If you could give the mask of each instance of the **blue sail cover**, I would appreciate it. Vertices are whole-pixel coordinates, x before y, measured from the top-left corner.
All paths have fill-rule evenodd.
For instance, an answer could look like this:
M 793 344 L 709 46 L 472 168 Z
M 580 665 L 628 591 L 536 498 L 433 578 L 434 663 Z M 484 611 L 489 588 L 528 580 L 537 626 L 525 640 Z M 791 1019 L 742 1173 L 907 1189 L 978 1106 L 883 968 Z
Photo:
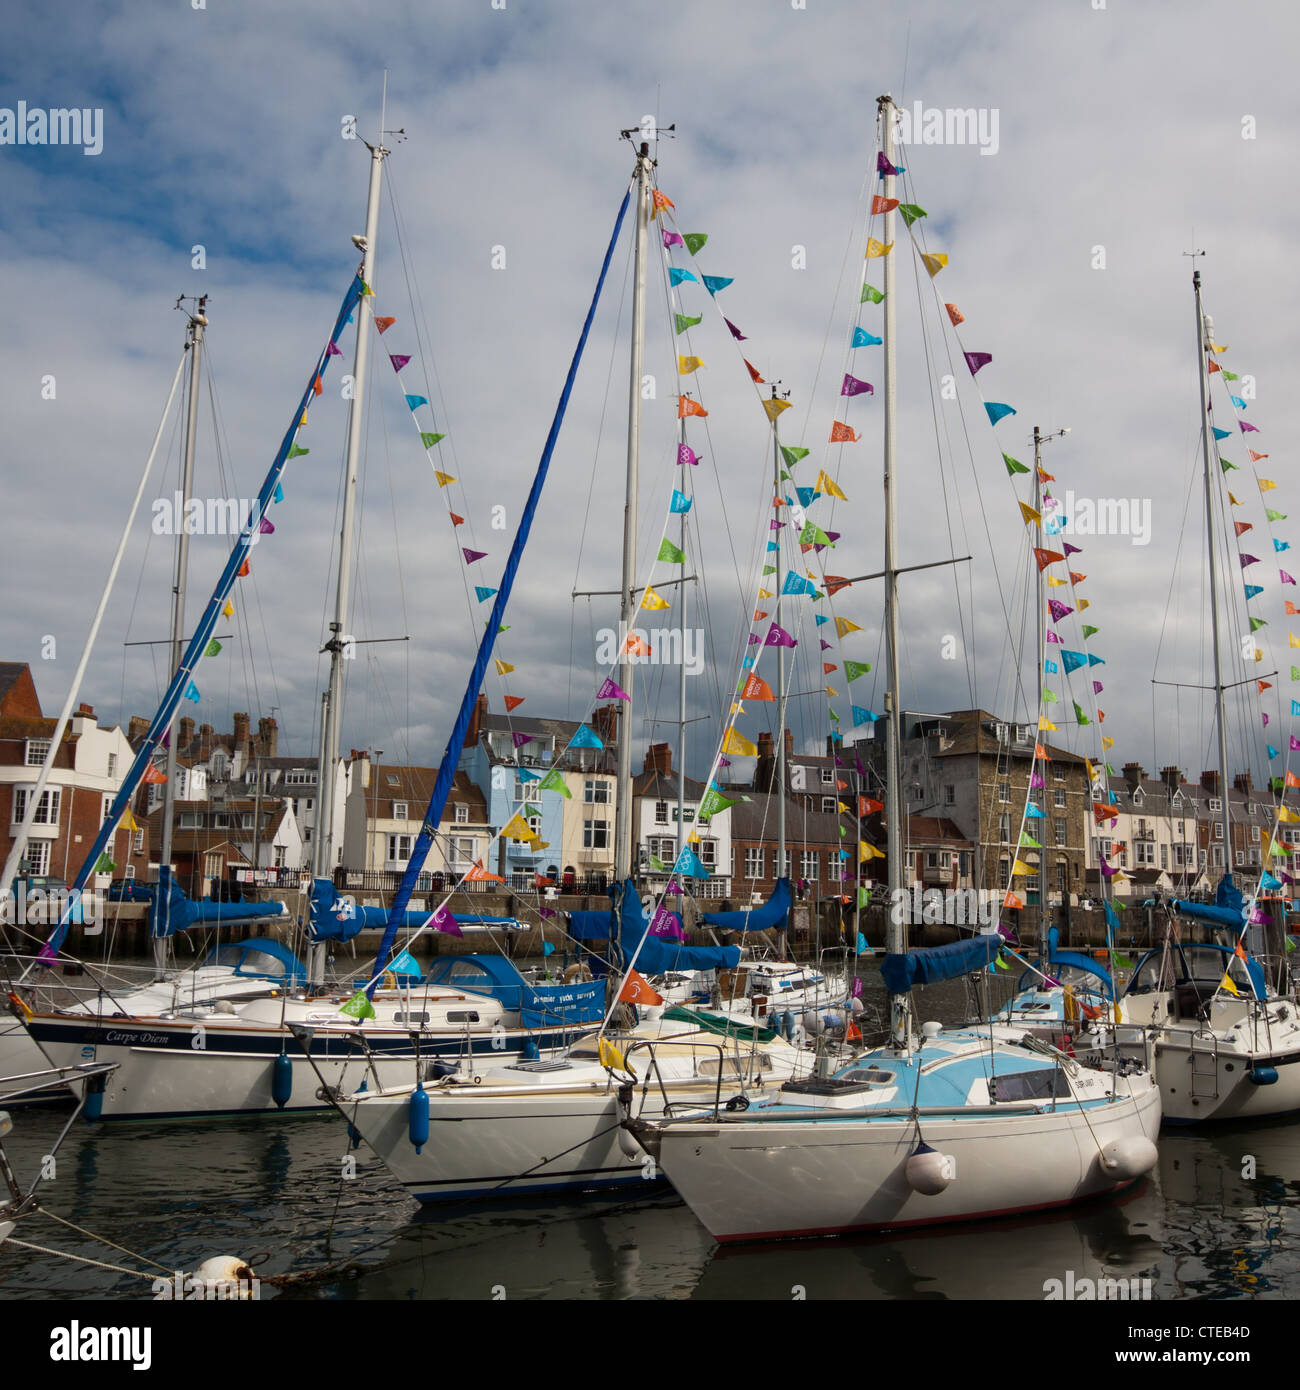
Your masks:
M 332 880 L 317 877 L 313 882 L 310 898 L 309 935 L 313 940 L 352 940 L 362 929 L 383 929 L 389 921 L 389 909 L 375 906 L 363 906 L 340 900 Z M 428 910 L 403 912 L 399 926 L 416 929 L 428 922 L 431 914 Z
M 431 964 L 426 980 L 427 985 L 448 987 L 455 990 L 487 995 L 499 1001 L 505 1009 L 520 1010 L 523 1027 L 546 1028 L 557 1024 L 578 1025 L 602 1021 L 606 985 L 600 980 L 570 984 L 535 986 L 526 981 L 513 963 L 505 957 L 475 954 L 442 958 Z
M 916 984 L 927 984 L 955 978 L 984 968 L 998 955 L 1003 939 L 995 932 L 930 948 L 918 948 L 902 954 L 887 954 L 881 968 L 882 978 L 890 994 L 905 994 Z
M 1231 874 L 1226 872 L 1216 888 L 1216 901 L 1213 905 L 1183 900 L 1173 900 L 1172 907 L 1176 913 L 1210 924 L 1229 928 L 1240 933 L 1245 923 L 1244 901 L 1240 890 L 1236 888 Z
M 283 902 L 274 901 L 262 903 L 233 903 L 191 900 L 174 879 L 169 866 L 160 866 L 158 884 L 149 886 L 148 924 L 151 937 L 164 938 L 195 927 L 215 924 L 226 925 L 240 925 L 286 915 Z
M 578 941 L 609 940 L 613 938 L 614 913 L 609 910 L 576 910 L 569 913 L 569 935 Z
M 700 919 L 704 924 L 726 930 L 738 931 L 775 929 L 786 930 L 788 925 L 788 914 L 793 898 L 790 880 L 785 877 L 778 879 L 771 897 L 766 904 L 751 910 L 710 913 L 702 913 Z
M 623 955 L 625 967 L 635 959 L 635 968 L 647 974 L 660 974 L 672 971 L 711 970 L 737 967 L 741 956 L 740 947 L 692 947 L 650 935 L 642 904 L 633 882 L 629 878 L 623 885 L 621 891 L 619 946 Z M 609 890 L 613 900 L 620 890 L 616 885 Z

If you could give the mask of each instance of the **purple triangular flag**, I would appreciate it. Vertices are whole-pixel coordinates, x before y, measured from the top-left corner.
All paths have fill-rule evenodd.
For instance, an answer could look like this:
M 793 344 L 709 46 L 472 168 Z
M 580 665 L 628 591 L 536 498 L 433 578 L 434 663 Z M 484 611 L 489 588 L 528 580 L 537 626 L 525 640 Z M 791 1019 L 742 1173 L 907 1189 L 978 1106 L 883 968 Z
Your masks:
M 458 937 L 463 936 L 463 932 L 451 913 L 448 912 L 445 906 L 440 906 L 430 917 L 426 925 L 431 925 L 437 930 Z
M 797 645 L 796 640 L 787 632 L 776 623 L 772 623 L 767 634 L 764 645 L 773 646 L 793 647 Z
M 729 319 L 723 318 L 734 339 L 738 341 L 746 341 L 747 338 Z
M 668 229 L 663 229 L 663 243 L 666 249 L 674 245 L 684 245 L 682 237 L 677 233 Z
M 390 360 L 394 368 L 395 372 L 400 372 L 410 360 L 410 355 L 396 354 L 390 354 Z
M 461 547 L 467 564 L 473 563 L 486 556 L 487 552 L 481 552 L 467 548 Z
M 984 352 L 964 352 L 964 358 L 972 376 L 976 375 L 981 368 L 992 361 L 991 353 Z
M 1259 432 L 1258 427 L 1245 421 L 1240 422 L 1240 428 L 1241 432 Z
M 682 443 L 678 445 L 677 458 L 677 462 L 678 466 L 688 465 L 697 465 L 699 461 L 699 457 L 689 445 Z
M 1070 613 L 1075 610 L 1071 607 L 1066 605 L 1058 600 L 1052 599 L 1047 603 L 1052 616 L 1052 621 L 1057 622 Z
M 884 156 L 883 152 L 878 152 L 877 161 L 877 172 L 883 175 L 895 175 L 900 171 Z
M 613 699 L 630 700 L 630 695 L 616 684 L 612 679 L 606 678 L 597 693 L 596 699 Z
M 326 353 L 327 356 L 342 355 L 341 351 L 333 341 L 330 341 L 327 346 Z
M 862 393 L 873 394 L 874 390 L 872 384 L 846 373 L 843 379 L 840 395 L 845 396 L 855 396 Z
M 1073 554 L 1082 553 L 1080 548 L 1069 543 L 1063 543 L 1063 550 L 1066 555 Z
M 259 534 L 270 534 L 274 533 L 275 527 L 266 517 L 261 517 L 259 524 Z
M 56 953 L 47 940 L 42 946 L 37 955 L 37 959 L 41 961 L 53 961 L 57 959 Z
M 1244 553 L 1239 556 L 1242 569 L 1250 565 L 1258 562 L 1258 557 Z
M 1094 680 L 1093 683 L 1093 688 L 1094 694 L 1098 694 L 1102 693 L 1103 689 L 1102 683 Z

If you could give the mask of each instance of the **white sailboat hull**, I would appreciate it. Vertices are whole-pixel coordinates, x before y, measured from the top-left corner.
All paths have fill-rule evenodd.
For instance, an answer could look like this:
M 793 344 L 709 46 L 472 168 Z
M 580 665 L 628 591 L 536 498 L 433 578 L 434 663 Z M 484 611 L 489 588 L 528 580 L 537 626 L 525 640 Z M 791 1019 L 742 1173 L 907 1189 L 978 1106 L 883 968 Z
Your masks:
M 980 1219 L 1060 1207 L 1125 1186 L 1131 1178 L 1118 1179 L 1099 1162 L 1099 1150 L 1115 1140 L 1154 1139 L 1160 1123 L 1160 1090 L 1144 1077 L 1121 1099 L 1087 1108 L 1087 1122 L 1074 1105 L 1034 1115 L 927 1117 L 921 1121 L 925 1142 L 953 1160 L 955 1175 L 944 1191 L 930 1197 L 913 1190 L 906 1177 L 906 1162 L 917 1146 L 917 1122 L 905 1117 L 862 1124 L 799 1120 L 720 1119 L 667 1125 L 660 1132 L 660 1167 L 718 1242 L 830 1235 Z

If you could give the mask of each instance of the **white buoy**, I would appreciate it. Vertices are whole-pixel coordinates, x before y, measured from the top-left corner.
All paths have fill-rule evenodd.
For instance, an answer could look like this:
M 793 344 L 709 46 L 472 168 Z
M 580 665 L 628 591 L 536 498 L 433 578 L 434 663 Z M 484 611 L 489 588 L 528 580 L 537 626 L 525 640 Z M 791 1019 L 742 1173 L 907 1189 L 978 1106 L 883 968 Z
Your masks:
M 642 1161 L 645 1156 L 645 1151 L 630 1131 L 620 1126 L 617 1138 L 619 1149 L 627 1159 L 636 1162 Z
M 920 1195 L 932 1196 L 942 1193 L 950 1183 L 953 1167 L 949 1157 L 922 1143 L 906 1162 L 905 1173 L 909 1185 Z
M 216 1256 L 205 1260 L 197 1269 L 193 1277 L 201 1282 L 213 1297 L 220 1297 L 232 1300 L 247 1300 L 256 1298 L 257 1281 L 253 1270 L 244 1260 L 230 1256 Z
M 1107 1174 L 1121 1180 L 1136 1178 L 1150 1171 L 1155 1165 L 1158 1155 L 1156 1145 L 1149 1139 L 1143 1136 L 1129 1136 L 1113 1140 L 1102 1149 L 1098 1157 L 1099 1164 Z

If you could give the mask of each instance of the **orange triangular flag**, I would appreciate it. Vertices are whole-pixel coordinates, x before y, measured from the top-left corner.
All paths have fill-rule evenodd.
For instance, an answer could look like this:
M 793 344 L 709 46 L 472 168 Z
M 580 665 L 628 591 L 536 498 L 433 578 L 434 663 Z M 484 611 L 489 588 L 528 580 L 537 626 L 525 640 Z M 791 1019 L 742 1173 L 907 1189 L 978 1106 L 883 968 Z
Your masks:
M 466 881 L 489 881 L 504 882 L 505 880 L 499 876 L 488 872 L 482 867 L 481 861 L 476 861 L 466 875 Z
M 1208 368 L 1209 372 L 1216 372 L 1221 371 L 1219 364 L 1215 361 L 1211 359 Z
M 850 586 L 851 581 L 844 577 L 828 575 L 824 577 L 825 588 L 827 593 L 832 596 L 837 593 L 842 589 Z
M 688 397 L 682 396 L 679 400 L 679 410 L 678 419 L 690 416 L 706 417 L 709 412 Z
M 836 664 L 824 662 L 823 667 L 824 674 L 828 674 L 838 669 Z
M 618 1001 L 647 1006 L 654 1006 L 664 1003 L 663 999 L 636 970 L 631 970 L 618 996 Z
M 1300 787 L 1300 777 L 1291 771 L 1287 771 L 1284 779 L 1284 783 L 1287 788 L 1295 788 Z
M 1248 449 L 1248 453 L 1252 461 L 1259 461 L 1269 457 L 1268 453 L 1262 453 L 1251 450 Z
M 251 569 L 249 561 L 245 559 L 238 572 L 237 577 L 246 577 L 251 573 Z
M 1009 909 L 1022 909 L 1025 903 L 1015 893 L 1008 891 L 1005 896 L 1003 906 Z
M 849 425 L 836 421 L 832 423 L 829 442 L 858 442 L 859 436 Z
M 872 215 L 882 214 L 891 211 L 899 206 L 899 199 L 891 199 L 876 195 L 872 198 L 871 211 Z
M 507 712 L 511 712 L 524 702 L 526 697 L 509 696 L 505 696 L 504 701 Z
M 373 320 L 380 335 L 395 323 L 395 317 L 377 317 Z
M 1263 691 L 1272 687 L 1272 683 L 1262 680 L 1257 680 L 1258 693 L 1262 693 Z
M 313 383 L 313 391 L 316 396 L 320 396 L 322 394 L 323 388 L 320 376 L 318 374 Z
M 1050 756 L 1042 746 L 1041 744 L 1035 744 L 1035 757 L 1047 761 L 1051 760 Z
M 454 526 L 458 526 L 464 523 L 465 518 L 451 511 L 450 515 Z
M 1064 554 L 1042 548 L 1034 547 L 1034 553 L 1040 572 L 1053 563 L 1064 560 Z
M 764 379 L 747 359 L 743 359 L 752 379 L 756 383 L 761 384 L 765 384 Z
M 1253 528 L 1253 524 L 1239 521 L 1234 523 L 1235 528 L 1235 532 L 1238 537 Z
M 964 322 L 964 317 L 955 304 L 949 303 L 945 303 L 945 308 L 947 311 L 953 326 L 956 326 Z

